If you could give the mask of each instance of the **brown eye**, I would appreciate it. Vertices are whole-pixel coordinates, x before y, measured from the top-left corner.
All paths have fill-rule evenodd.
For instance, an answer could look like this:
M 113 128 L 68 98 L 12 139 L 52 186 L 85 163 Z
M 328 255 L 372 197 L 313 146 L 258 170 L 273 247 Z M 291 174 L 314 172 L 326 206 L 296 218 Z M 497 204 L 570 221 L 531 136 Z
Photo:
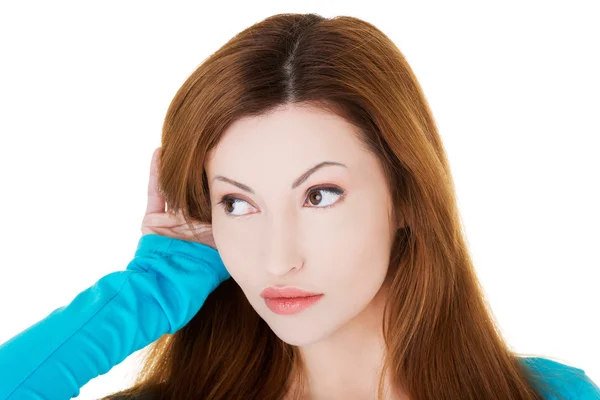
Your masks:
M 224 201 L 224 207 L 227 212 L 232 213 L 234 210 L 233 203 L 230 201 Z
M 338 198 L 342 196 L 344 192 L 343 190 L 333 187 L 322 187 L 310 191 L 307 199 L 310 204 L 319 208 L 328 208 L 331 204 L 336 202 L 336 197 Z M 319 204 L 325 200 L 325 205 Z
M 239 216 L 239 214 L 234 214 L 236 206 L 244 205 L 251 206 L 247 202 L 241 199 L 231 196 L 222 196 L 222 200 L 218 202 L 218 205 L 223 208 L 226 215 L 231 216 Z M 243 213 L 243 208 L 242 211 Z
M 318 190 L 317 191 L 313 191 L 310 195 L 309 193 L 309 201 L 311 201 L 311 204 L 316 205 L 322 200 L 322 197 Z M 313 201 L 314 199 L 314 203 Z

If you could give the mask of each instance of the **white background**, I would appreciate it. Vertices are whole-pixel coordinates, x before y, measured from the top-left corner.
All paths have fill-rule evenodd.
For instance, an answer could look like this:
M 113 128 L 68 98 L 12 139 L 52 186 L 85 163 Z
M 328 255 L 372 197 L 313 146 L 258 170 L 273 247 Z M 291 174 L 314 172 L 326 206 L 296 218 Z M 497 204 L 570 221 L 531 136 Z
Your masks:
M 351 15 L 375 24 L 399 46 L 422 84 L 449 155 L 461 211 L 476 268 L 505 337 L 515 351 L 548 355 L 585 370 L 592 379 L 600 383 L 600 312 L 599 156 L 600 112 L 600 14 L 597 1 L 432 2 L 428 1 L 308 2 L 221 2 L 208 8 L 201 2 L 42 2 L 21 1 L 0 3 L 0 207 L 3 211 L 0 247 L 0 344 L 66 303 L 106 274 L 126 267 L 136 249 L 144 208 L 151 151 L 160 145 L 161 125 L 168 106 L 178 87 L 204 59 L 242 29 L 270 15 L 285 12 L 316 12 L 324 16 Z M 128 386 L 137 367 L 133 356 L 83 387 L 79 399 L 93 399 Z

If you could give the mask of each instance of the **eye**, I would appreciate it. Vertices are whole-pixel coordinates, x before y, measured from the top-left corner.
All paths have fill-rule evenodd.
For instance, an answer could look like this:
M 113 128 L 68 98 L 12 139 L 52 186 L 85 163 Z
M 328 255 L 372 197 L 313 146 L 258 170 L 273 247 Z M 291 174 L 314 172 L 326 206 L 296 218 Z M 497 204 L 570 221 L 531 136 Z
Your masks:
M 248 206 L 250 206 L 247 202 L 241 199 L 231 196 L 227 195 L 222 197 L 221 201 L 218 202 L 218 205 L 222 207 L 225 211 L 225 214 L 231 216 L 240 216 L 240 214 L 234 214 L 233 211 L 235 207 L 236 204 L 244 204 Z
M 307 199 L 312 205 L 314 200 L 314 202 L 322 205 L 321 201 L 325 200 L 325 206 L 320 206 L 316 208 L 326 208 L 335 203 L 335 199 L 340 197 L 344 194 L 343 190 L 333 187 L 323 187 L 321 188 L 317 188 L 310 190 L 308 194 Z M 325 192 L 325 195 L 320 194 Z
M 318 208 L 322 209 L 327 208 L 336 203 L 336 199 L 341 197 L 344 193 L 344 191 L 335 187 L 322 187 L 309 190 L 307 198 L 307 201 L 314 206 L 308 208 Z M 241 214 L 235 214 L 235 206 L 238 204 L 253 208 L 249 203 L 244 200 L 226 194 L 217 204 L 223 208 L 226 215 L 233 216 L 241 216 L 245 214 L 243 211 Z

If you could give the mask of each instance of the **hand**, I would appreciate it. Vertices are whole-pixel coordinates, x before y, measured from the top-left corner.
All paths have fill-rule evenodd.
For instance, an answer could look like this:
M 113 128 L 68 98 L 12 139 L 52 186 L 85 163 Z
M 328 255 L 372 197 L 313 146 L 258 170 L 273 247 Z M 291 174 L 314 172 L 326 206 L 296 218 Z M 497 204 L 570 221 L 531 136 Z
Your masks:
M 204 222 L 194 222 L 191 226 L 185 220 L 181 212 L 174 213 L 171 211 L 165 211 L 166 207 L 165 199 L 159 191 L 158 183 L 160 155 L 161 147 L 154 150 L 152 158 L 148 188 L 148 200 L 146 212 L 143 219 L 141 227 L 142 236 L 151 233 L 201 243 L 216 249 L 211 224 Z

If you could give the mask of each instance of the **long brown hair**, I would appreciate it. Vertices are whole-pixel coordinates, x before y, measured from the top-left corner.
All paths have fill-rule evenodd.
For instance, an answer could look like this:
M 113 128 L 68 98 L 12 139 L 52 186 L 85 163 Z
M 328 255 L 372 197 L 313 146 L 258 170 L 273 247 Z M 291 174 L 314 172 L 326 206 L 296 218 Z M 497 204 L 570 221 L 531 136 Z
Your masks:
M 544 386 L 536 372 L 526 367 L 503 339 L 476 276 L 462 228 L 449 163 L 431 111 L 418 80 L 401 52 L 385 34 L 369 23 L 347 15 L 328 19 L 316 14 L 278 14 L 265 19 L 240 32 L 208 58 L 185 81 L 170 104 L 163 126 L 160 185 L 170 209 L 182 211 L 188 220 L 211 221 L 209 190 L 203 165 L 208 154 L 230 123 L 243 116 L 259 116 L 287 103 L 316 106 L 341 116 L 358 128 L 363 144 L 379 158 L 392 193 L 395 209 L 405 224 L 397 233 L 390 257 L 391 285 L 382 323 L 387 349 L 383 371 L 390 374 L 394 387 L 401 388 L 412 400 L 431 399 L 542 399 L 533 387 Z M 192 321 L 173 335 L 165 335 L 145 349 L 146 360 L 134 385 L 118 394 L 134 396 L 152 391 L 157 399 L 261 399 L 301 398 L 306 384 L 302 361 L 296 348 L 279 339 L 249 304 L 239 286 L 230 278 L 213 291 Z M 378 389 L 383 390 L 383 372 Z

